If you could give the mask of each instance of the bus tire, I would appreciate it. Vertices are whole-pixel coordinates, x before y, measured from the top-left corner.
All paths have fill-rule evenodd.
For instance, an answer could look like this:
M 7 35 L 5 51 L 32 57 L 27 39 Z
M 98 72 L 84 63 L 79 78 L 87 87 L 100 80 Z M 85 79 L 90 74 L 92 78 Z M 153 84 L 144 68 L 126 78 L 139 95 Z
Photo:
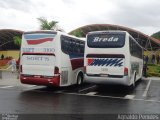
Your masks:
M 84 73 L 80 72 L 77 77 L 77 85 L 79 86 L 83 84 L 83 74 Z

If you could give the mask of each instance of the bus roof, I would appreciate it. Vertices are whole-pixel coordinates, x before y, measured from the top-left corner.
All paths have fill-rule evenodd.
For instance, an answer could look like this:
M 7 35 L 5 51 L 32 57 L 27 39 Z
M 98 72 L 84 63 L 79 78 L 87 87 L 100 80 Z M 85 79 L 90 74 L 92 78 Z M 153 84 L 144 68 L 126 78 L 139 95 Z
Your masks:
M 129 33 L 127 31 L 115 30 L 106 30 L 102 31 L 94 31 L 87 33 L 89 34 L 102 33 Z
M 23 34 L 27 34 L 38 33 L 58 33 L 56 31 L 50 30 L 40 30 L 38 31 L 28 31 L 23 33 Z
M 83 41 L 87 40 L 85 38 L 81 38 L 71 35 L 68 34 L 64 32 L 51 30 L 39 30 L 37 31 L 27 31 L 22 34 L 28 34 L 41 33 L 55 34 L 65 35 L 69 37 L 80 39 Z

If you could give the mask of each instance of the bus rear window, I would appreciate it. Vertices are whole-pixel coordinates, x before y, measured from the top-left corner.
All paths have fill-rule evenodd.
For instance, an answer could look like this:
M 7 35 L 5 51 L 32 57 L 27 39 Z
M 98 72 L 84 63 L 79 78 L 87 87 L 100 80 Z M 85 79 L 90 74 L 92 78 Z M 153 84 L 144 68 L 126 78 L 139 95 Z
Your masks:
M 30 32 L 27 33 L 27 31 L 24 35 L 24 39 L 27 43 L 29 45 L 38 45 L 44 43 L 49 42 L 49 46 L 50 44 L 50 42 L 54 41 L 54 39 L 56 35 L 56 33 L 52 32 L 47 32 L 49 33 L 45 32 L 47 33 L 40 32 L 42 33 L 35 32 L 31 33 L 33 32 L 28 33 Z
M 109 33 L 105 34 L 103 33 L 100 33 L 96 34 L 92 34 L 88 35 L 87 39 L 87 43 L 88 47 L 95 48 L 120 48 L 124 46 L 125 42 L 125 33 L 121 34 L 123 33 L 118 34 L 120 33 L 116 34 L 118 33 Z

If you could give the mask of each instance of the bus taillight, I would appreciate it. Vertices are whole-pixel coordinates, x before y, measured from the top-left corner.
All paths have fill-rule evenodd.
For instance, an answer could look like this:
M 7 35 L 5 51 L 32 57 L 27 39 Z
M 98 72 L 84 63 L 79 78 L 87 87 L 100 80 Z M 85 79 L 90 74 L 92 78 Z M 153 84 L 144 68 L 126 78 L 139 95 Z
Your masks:
M 124 75 L 127 76 L 128 74 L 128 68 L 125 67 L 124 70 Z

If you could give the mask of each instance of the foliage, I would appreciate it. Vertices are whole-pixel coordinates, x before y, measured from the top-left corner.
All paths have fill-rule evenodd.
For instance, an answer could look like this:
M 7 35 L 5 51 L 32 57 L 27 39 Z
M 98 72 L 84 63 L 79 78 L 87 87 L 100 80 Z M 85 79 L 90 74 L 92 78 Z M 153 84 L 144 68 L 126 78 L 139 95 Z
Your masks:
M 4 59 L 4 55 L 2 53 L 1 57 L 2 61 Z
M 151 37 L 155 38 L 160 40 L 160 31 L 158 32 L 157 32 L 151 35 Z
M 58 22 L 56 21 L 51 21 L 49 22 L 46 18 L 42 17 L 38 18 L 37 18 L 40 23 L 40 29 L 43 30 L 55 30 L 57 26 L 56 26 Z
M 3 59 L 5 60 L 0 60 L 0 66 L 6 66 L 10 60 L 11 59 Z
M 148 70 L 147 74 L 150 78 L 152 76 L 160 77 L 160 66 L 158 65 L 148 64 Z
M 21 37 L 17 36 L 15 36 L 14 38 L 13 36 L 14 42 L 14 44 L 18 46 L 22 45 L 21 44 L 21 40 L 22 41 Z
M 73 32 L 72 35 L 76 36 L 77 37 L 83 37 L 83 33 L 82 30 L 77 30 Z

